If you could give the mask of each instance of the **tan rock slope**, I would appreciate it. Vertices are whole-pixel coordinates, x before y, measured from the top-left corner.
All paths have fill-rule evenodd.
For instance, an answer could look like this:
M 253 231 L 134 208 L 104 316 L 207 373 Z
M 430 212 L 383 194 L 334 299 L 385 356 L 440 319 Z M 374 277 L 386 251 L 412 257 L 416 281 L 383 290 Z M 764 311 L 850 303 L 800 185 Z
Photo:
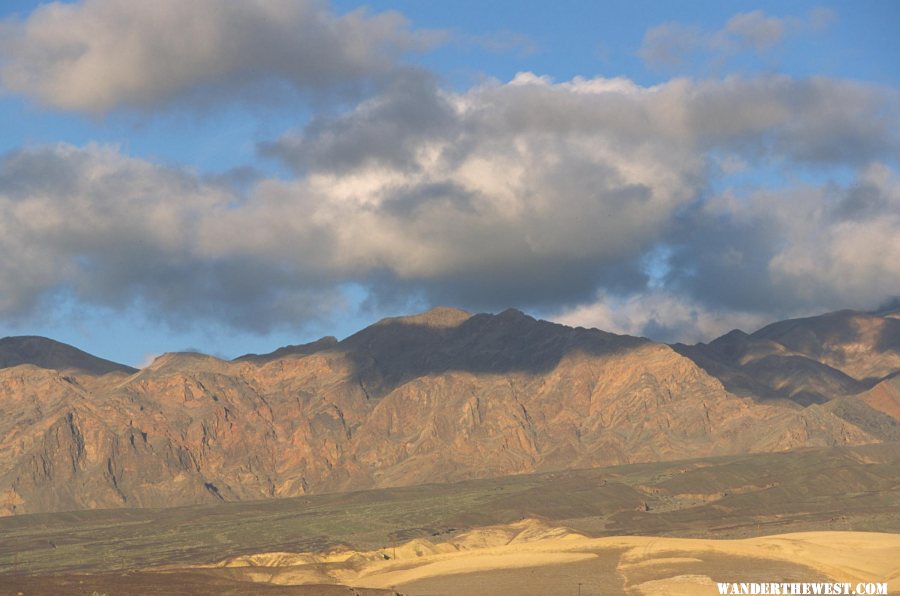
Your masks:
M 227 362 L 199 354 L 165 354 L 144 370 L 61 370 L 25 363 L 0 369 L 0 512 L 5 514 L 101 507 L 165 506 L 219 500 L 257 499 L 373 487 L 382 487 L 612 464 L 890 440 L 897 424 L 891 398 L 867 394 L 801 407 L 796 400 L 767 400 L 751 392 L 735 395 L 699 361 L 647 340 L 538 321 L 512 309 L 498 315 L 473 315 L 452 309 L 436 309 L 418 316 L 386 319 L 340 342 L 332 338 Z M 880 368 L 860 364 L 851 370 L 885 372 L 895 353 L 891 339 L 879 353 Z M 863 385 L 825 385 L 831 399 L 866 389 L 871 383 L 853 379 Z

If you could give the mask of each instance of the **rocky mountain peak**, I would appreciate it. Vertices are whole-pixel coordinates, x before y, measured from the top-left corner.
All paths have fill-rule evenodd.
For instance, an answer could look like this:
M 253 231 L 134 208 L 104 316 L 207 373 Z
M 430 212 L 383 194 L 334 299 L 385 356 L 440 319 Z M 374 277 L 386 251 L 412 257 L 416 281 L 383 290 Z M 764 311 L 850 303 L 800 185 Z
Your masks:
M 270 353 L 260 355 L 258 354 L 248 354 L 235 358 L 234 362 L 246 361 L 255 362 L 264 362 L 292 355 L 297 355 L 301 356 L 313 354 L 318 352 L 336 348 L 339 342 L 335 336 L 325 336 L 315 341 L 303 344 L 284 346 Z
M 737 331 L 712 344 L 667 347 L 647 340 L 538 320 L 516 310 L 476 315 L 442 307 L 423 314 L 384 320 L 339 342 L 332 337 L 230 362 L 197 353 L 168 353 L 131 376 L 90 377 L 26 367 L 0 369 L 0 515 L 98 507 L 151 506 L 278 497 L 620 463 L 894 440 L 898 399 L 892 377 L 857 399 L 869 385 L 768 338 L 752 337 Z M 84 353 L 41 337 L 0 340 L 0 354 L 49 364 L 98 364 Z M 859 348 L 859 360 L 890 366 L 895 353 L 888 348 L 892 322 L 865 319 L 844 351 L 847 361 Z M 719 347 L 738 347 L 739 357 Z M 739 399 L 732 391 L 755 399 Z
M 396 317 L 392 317 L 380 320 L 376 325 L 386 325 L 395 323 L 399 323 L 434 328 L 449 328 L 456 327 L 472 317 L 472 313 L 452 307 L 438 306 L 427 311 L 415 315 Z

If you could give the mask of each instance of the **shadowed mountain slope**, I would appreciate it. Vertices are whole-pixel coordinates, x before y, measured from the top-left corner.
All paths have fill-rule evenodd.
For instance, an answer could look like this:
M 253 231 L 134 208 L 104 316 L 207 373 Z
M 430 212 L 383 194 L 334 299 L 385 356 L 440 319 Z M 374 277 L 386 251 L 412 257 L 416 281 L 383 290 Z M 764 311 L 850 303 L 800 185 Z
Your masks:
M 672 348 L 683 355 L 690 358 L 710 374 L 719 379 L 728 390 L 738 395 L 753 397 L 759 400 L 788 399 L 802 405 L 825 402 L 837 396 L 858 393 L 867 389 L 869 385 L 827 365 L 801 354 L 796 353 L 771 340 L 757 338 L 738 330 L 733 331 L 709 343 L 690 346 L 675 344 Z
M 676 344 L 672 347 L 681 354 L 690 358 L 706 371 L 720 380 L 729 391 L 761 400 L 787 399 L 803 405 L 826 402 L 836 397 L 861 393 L 900 369 L 900 320 L 892 313 L 859 313 L 851 311 L 840 311 L 815 317 L 789 320 L 772 324 L 751 334 L 735 330 L 707 344 L 688 345 Z
M 347 338 L 337 346 L 349 356 L 361 380 L 370 390 L 370 394 L 382 395 L 409 380 L 422 376 L 456 372 L 492 375 L 514 373 L 537 375 L 551 373 L 567 355 L 581 354 L 598 357 L 627 352 L 650 343 L 647 339 L 618 335 L 593 329 L 573 328 L 533 318 L 515 309 L 509 309 L 497 315 L 482 314 L 457 318 L 454 323 L 437 325 L 432 323 L 432 311 L 420 316 L 386 319 Z M 439 316 L 449 309 L 438 309 Z
M 30 364 L 41 368 L 61 371 L 68 370 L 79 371 L 94 375 L 100 375 L 112 372 L 119 372 L 129 374 L 134 373 L 137 369 L 96 357 L 69 345 L 46 338 L 34 336 L 15 336 L 0 339 L 0 369 L 26 364 Z
M 845 310 L 819 316 L 789 320 L 771 324 L 753 334 L 754 338 L 774 341 L 791 351 L 823 363 L 861 381 L 877 381 L 900 369 L 900 319 L 896 313 L 888 312 L 882 314 L 857 312 Z
M 284 346 L 268 354 L 246 354 L 236 358 L 232 361 L 237 362 L 245 361 L 250 362 L 262 363 L 293 355 L 308 355 L 335 348 L 338 344 L 338 340 L 332 336 L 325 336 L 316 341 L 304 344 Z
M 642 339 L 539 321 L 512 309 L 497 315 L 473 315 L 448 308 L 414 316 L 386 319 L 342 341 L 326 340 L 229 362 L 196 353 L 168 353 L 133 375 L 70 374 L 26 364 L 0 370 L 0 512 L 7 514 L 102 507 L 140 507 L 267 498 L 488 477 L 560 469 L 891 440 L 893 415 L 869 403 L 801 407 L 790 399 L 768 402 L 729 393 L 714 373 L 670 347 Z M 856 388 L 855 381 L 835 369 L 817 390 Z M 823 369 L 809 365 L 794 376 L 812 387 Z
M 600 356 L 650 343 L 647 339 L 612 334 L 595 329 L 573 328 L 533 318 L 515 309 L 509 309 L 497 315 L 485 314 L 472 315 L 459 309 L 439 307 L 422 314 L 384 319 L 339 342 L 328 336 L 310 344 L 284 347 L 269 354 L 242 356 L 235 361 L 269 362 L 290 355 L 307 355 L 328 350 L 345 354 L 353 364 L 357 376 L 370 396 L 381 396 L 404 382 L 417 377 L 454 371 L 481 374 L 527 373 L 542 374 L 552 371 L 567 354 L 580 353 Z

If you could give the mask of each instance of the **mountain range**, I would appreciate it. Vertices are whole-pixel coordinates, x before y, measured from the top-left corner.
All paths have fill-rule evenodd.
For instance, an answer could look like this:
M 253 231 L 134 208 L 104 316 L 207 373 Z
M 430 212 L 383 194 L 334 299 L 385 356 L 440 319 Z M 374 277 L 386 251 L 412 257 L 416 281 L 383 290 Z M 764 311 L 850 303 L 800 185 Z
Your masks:
M 437 308 L 416 316 L 387 318 L 341 341 L 333 337 L 227 361 L 197 353 L 168 353 L 139 370 L 102 359 L 44 337 L 11 337 L 0 340 L 0 515 L 96 508 L 155 507 L 208 502 L 260 499 L 685 458 L 900 441 L 900 313 L 844 311 L 775 323 L 750 334 L 735 330 L 707 344 L 675 345 L 537 320 L 513 309 L 497 314 L 472 314 L 452 308 Z

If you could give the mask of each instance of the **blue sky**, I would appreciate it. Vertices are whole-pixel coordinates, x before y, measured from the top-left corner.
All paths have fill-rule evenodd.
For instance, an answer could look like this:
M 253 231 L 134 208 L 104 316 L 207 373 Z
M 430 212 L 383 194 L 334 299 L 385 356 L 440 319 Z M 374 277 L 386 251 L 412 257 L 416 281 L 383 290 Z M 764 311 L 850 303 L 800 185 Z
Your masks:
M 62 7 L 13 0 L 0 6 L 0 153 L 0 247 L 8 254 L 0 268 L 0 335 L 42 334 L 135 366 L 162 352 L 190 348 L 230 358 L 332 334 L 342 337 L 383 316 L 447 304 L 473 310 L 499 310 L 510 305 L 550 319 L 671 340 L 705 340 L 735 326 L 752 327 L 773 319 L 839 308 L 872 308 L 900 293 L 897 167 L 900 5 L 895 2 L 412 2 L 291 1 L 160 3 L 133 11 L 124 0 L 85 0 Z

